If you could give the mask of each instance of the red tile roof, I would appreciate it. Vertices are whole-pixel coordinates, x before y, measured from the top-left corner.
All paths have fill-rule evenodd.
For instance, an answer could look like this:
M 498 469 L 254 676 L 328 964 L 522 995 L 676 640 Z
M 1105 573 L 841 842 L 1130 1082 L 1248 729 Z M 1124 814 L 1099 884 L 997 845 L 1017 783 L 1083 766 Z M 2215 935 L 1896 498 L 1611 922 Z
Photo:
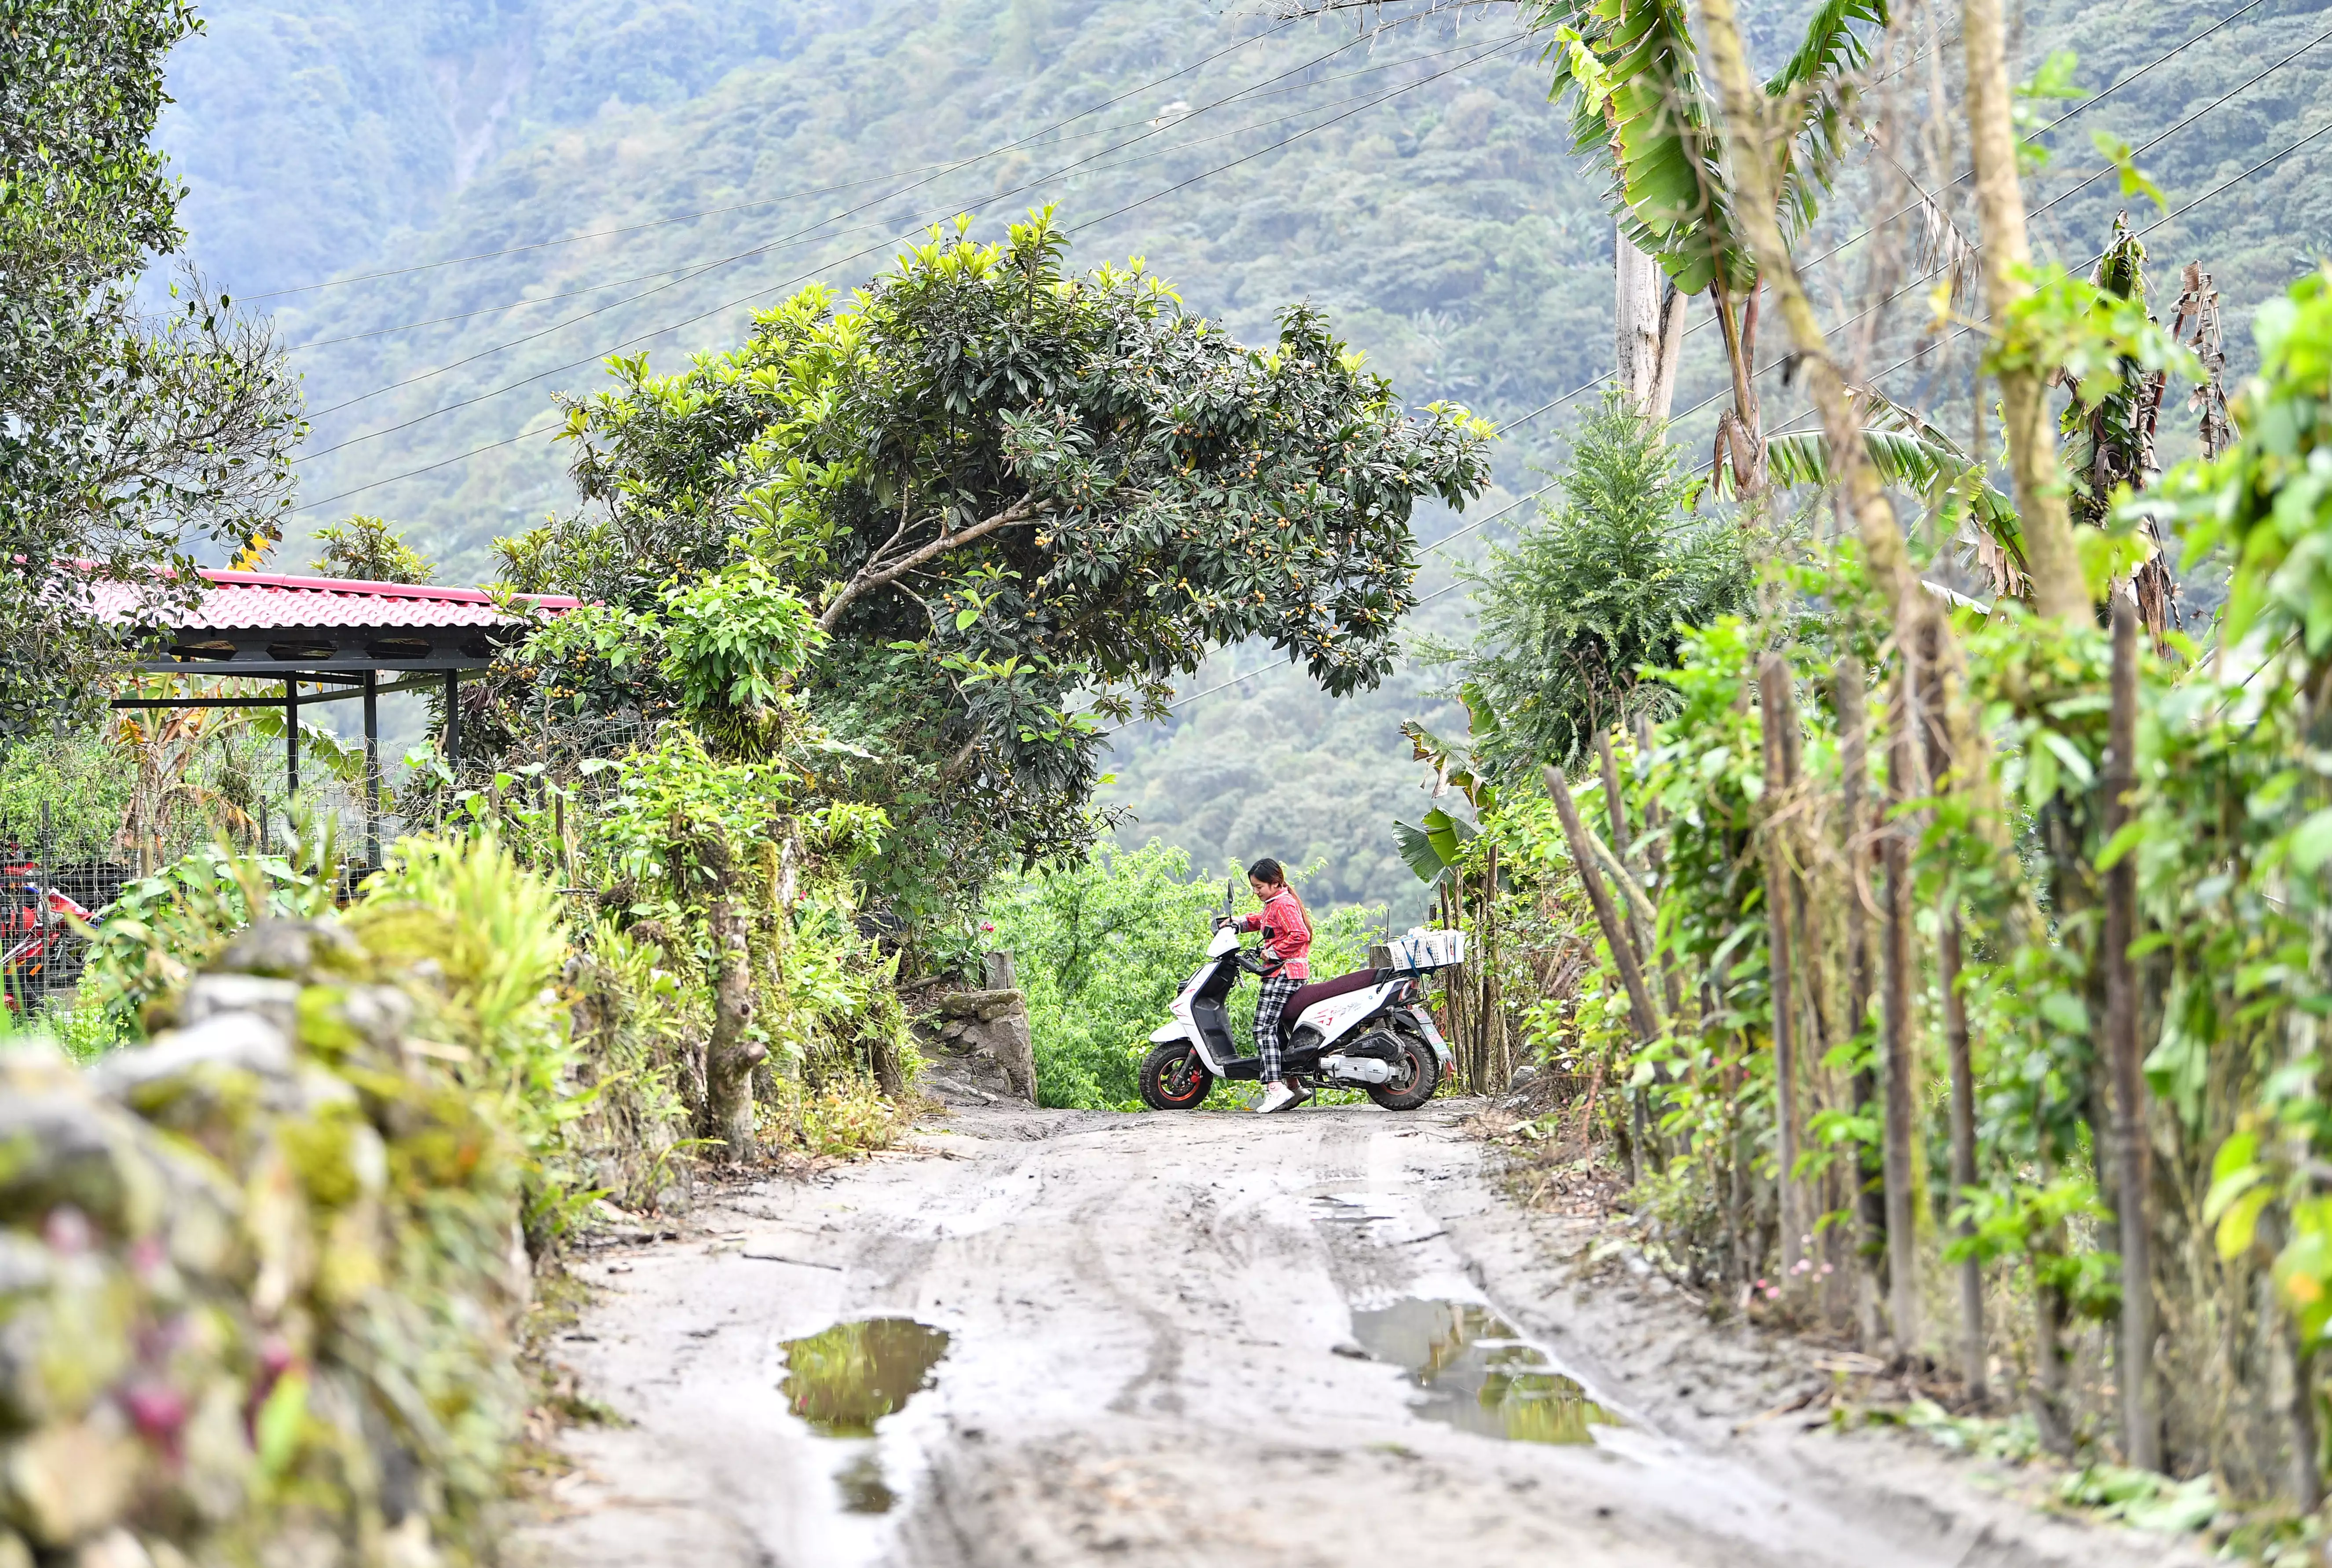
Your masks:
M 422 586 L 205 569 L 199 573 L 209 586 L 195 612 L 184 617 L 164 617 L 180 630 L 264 630 L 332 626 L 353 627 L 492 626 L 514 624 L 484 590 L 473 588 Z M 90 585 L 93 608 L 107 619 L 129 620 L 142 599 L 138 584 L 101 579 Z M 520 600 L 553 613 L 578 607 L 578 599 L 563 596 L 521 595 Z

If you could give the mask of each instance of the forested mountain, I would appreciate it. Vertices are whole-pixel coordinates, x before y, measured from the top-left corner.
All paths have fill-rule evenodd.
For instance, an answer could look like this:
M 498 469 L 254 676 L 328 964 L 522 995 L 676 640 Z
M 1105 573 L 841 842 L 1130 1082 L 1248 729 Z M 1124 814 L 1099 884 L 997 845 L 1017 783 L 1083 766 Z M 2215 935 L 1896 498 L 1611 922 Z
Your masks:
M 210 0 L 207 33 L 179 49 L 164 139 L 191 186 L 192 254 L 235 296 L 274 311 L 305 374 L 316 429 L 301 472 L 307 527 L 364 510 L 400 521 L 454 578 L 492 573 L 491 540 L 571 504 L 550 393 L 594 389 L 602 355 L 650 352 L 661 364 L 737 339 L 750 313 L 812 279 L 846 288 L 882 267 L 903 236 L 961 211 L 990 231 L 1035 203 L 1056 201 L 1084 263 L 1140 255 L 1198 309 L 1253 338 L 1285 303 L 1310 298 L 1413 399 L 1455 398 L 1504 423 L 1582 387 L 1610 364 L 1611 230 L 1546 92 L 1548 69 L 1512 6 L 1295 22 L 1185 0 L 1133 7 L 1065 0 L 960 0 L 941 7 L 735 0 L 420 0 L 395 8 Z M 2080 267 L 2132 201 L 2100 167 L 2093 129 L 2127 139 L 2177 209 L 2327 123 L 2332 48 L 2299 54 L 2332 18 L 2309 0 L 2048 1 L 2027 8 L 2017 72 L 2069 47 L 2082 87 L 2128 83 L 2045 139 L 2056 152 L 2035 188 L 2036 241 Z M 1330 861 L 1322 890 L 1336 901 L 1414 892 L 1390 847 L 1388 818 L 1419 800 L 1398 721 L 1428 712 L 1428 676 L 1408 674 L 1374 696 L 1333 705 L 1282 667 L 1120 739 L 1115 798 L 1207 861 L 1266 853 Z M 2327 233 L 2332 146 L 2311 142 L 2150 235 L 2159 284 L 2190 256 L 2213 268 L 2227 298 L 2230 357 L 2246 368 L 2248 311 L 2300 264 L 2290 234 Z M 1868 368 L 1931 392 L 1965 383 L 1973 360 L 1964 342 L 1909 358 L 1927 311 L 1922 290 L 1901 302 Z M 1510 430 L 1484 514 L 1541 485 L 1569 406 Z M 1706 453 L 1721 361 L 1706 331 L 1695 333 L 1677 398 L 1678 440 Z M 1802 5 L 1752 7 L 1761 64 L 1779 63 Z M 1842 319 L 1863 303 L 1862 253 L 1850 250 L 1819 273 Z M 1859 228 L 1867 202 L 1857 173 L 1811 243 L 1825 248 Z M 1197 691 L 1264 660 L 1247 650 L 1191 684 Z M 1958 72 L 1930 40 L 1902 69 Z M 1460 593 L 1429 603 L 1421 619 L 1462 618 Z M 1786 423 L 1790 394 L 1772 385 L 1769 428 Z M 1429 540 L 1463 524 L 1446 513 L 1419 520 Z M 2037 100 L 2041 120 L 2072 104 Z

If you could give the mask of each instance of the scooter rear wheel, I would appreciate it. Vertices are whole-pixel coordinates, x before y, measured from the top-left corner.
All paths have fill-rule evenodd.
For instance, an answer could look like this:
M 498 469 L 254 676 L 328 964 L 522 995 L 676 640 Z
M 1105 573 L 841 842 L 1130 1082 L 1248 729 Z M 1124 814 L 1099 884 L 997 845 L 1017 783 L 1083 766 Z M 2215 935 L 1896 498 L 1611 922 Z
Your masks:
M 1165 1042 L 1153 1047 L 1141 1064 L 1138 1076 L 1141 1098 L 1150 1108 L 1160 1111 L 1194 1109 L 1205 1101 L 1214 1083 L 1213 1076 L 1188 1040 Z
M 1394 1036 L 1399 1044 L 1394 1077 L 1389 1084 L 1370 1086 L 1366 1092 L 1378 1105 L 1388 1110 L 1403 1111 L 1418 1108 L 1432 1097 L 1438 1085 L 1438 1061 L 1429 1045 L 1403 1031 Z

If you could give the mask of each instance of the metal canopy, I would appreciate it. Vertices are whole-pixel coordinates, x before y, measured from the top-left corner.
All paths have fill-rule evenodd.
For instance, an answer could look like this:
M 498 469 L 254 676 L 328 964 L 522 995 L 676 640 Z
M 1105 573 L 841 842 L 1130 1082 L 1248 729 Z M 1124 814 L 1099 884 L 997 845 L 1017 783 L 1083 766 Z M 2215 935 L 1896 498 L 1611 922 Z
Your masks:
M 195 609 L 166 616 L 158 635 L 147 643 L 130 666 L 140 673 L 282 681 L 282 696 L 118 698 L 113 708 L 271 707 L 285 712 L 287 786 L 294 797 L 299 789 L 299 709 L 325 703 L 362 699 L 366 743 L 368 859 L 378 864 L 377 806 L 380 791 L 378 696 L 393 692 L 442 688 L 446 700 L 444 747 L 448 763 L 458 762 L 460 744 L 459 674 L 490 666 L 500 646 L 523 635 L 529 623 L 481 589 L 205 569 L 205 591 Z M 127 627 L 151 625 L 139 585 L 100 580 L 90 585 L 97 613 Z M 560 596 L 511 596 L 525 607 L 558 615 L 579 601 Z M 302 694 L 301 683 L 338 688 Z

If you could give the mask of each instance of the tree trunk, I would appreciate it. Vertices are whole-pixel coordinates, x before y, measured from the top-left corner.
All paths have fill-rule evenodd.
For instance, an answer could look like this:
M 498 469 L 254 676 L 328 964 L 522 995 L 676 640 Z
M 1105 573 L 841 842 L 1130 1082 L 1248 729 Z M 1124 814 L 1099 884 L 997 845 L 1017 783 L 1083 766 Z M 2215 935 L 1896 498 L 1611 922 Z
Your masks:
M 1758 667 L 1766 820 L 1763 829 L 1779 1163 L 1778 1200 L 1782 1277 L 1794 1300 L 1802 1275 L 1803 1227 L 1796 1171 L 1798 1153 L 1798 1072 L 1792 994 L 1792 884 L 1782 826 L 1773 817 L 1787 804 L 1790 782 L 1785 763 L 1784 729 L 1796 723 L 1789 669 L 1782 655 L 1767 651 Z
M 1915 798 L 1913 746 L 1916 694 L 1907 659 L 1896 686 L 1888 767 L 1889 820 L 1882 842 L 1886 877 L 1883 984 L 1885 1093 L 1885 1195 L 1888 1246 L 1889 1311 L 1897 1353 L 1907 1357 L 1916 1354 L 1920 1335 L 1914 1172 L 1916 1069 L 1912 1034 L 1913 929 L 1910 845 L 1899 814 L 1904 802 Z
M 766 1046 L 750 1034 L 754 1013 L 746 920 L 742 904 L 732 895 L 715 898 L 707 914 L 713 951 L 713 1021 L 706 1070 L 705 1135 L 722 1143 L 728 1162 L 747 1162 L 759 1154 L 751 1081 L 753 1070 L 767 1054 Z
M 1660 320 L 1660 354 L 1659 368 L 1649 412 L 1654 419 L 1665 425 L 1670 417 L 1690 296 L 1677 289 L 1673 282 L 1665 281 Z
M 2031 261 L 2024 206 L 2018 170 L 2001 0 L 1964 0 L 1963 44 L 1967 72 L 1967 98 L 1987 315 L 1996 328 L 2030 290 L 2019 272 Z M 2090 613 L 2090 604 L 2073 538 L 2065 485 L 2050 423 L 2045 366 L 2001 372 L 2002 406 L 2035 607 L 2042 616 L 2069 620 Z
M 1656 263 L 1635 246 L 1622 228 L 1615 235 L 1616 385 L 1630 406 L 1649 415 L 1656 407 L 1662 369 L 1662 314 L 1664 277 Z
M 1612 830 L 1611 853 L 1622 876 L 1634 876 L 1634 865 L 1627 852 L 1633 837 L 1628 825 L 1625 798 L 1609 731 L 1599 731 L 1595 741 Z M 1657 911 L 1639 906 L 1636 898 L 1625 899 L 1632 916 L 1631 930 L 1636 942 L 1638 962 L 1649 972 L 1658 970 L 1669 1018 L 1682 1014 L 1679 979 L 1657 950 Z
M 2106 873 L 2104 938 L 2107 1044 L 2116 1096 L 2116 1135 L 2123 1299 L 2119 1351 L 2125 1462 L 2145 1470 L 2161 1468 L 2160 1427 L 2152 1378 L 2155 1319 L 2146 1202 L 2148 1155 L 2144 1079 L 2139 1066 L 2137 980 L 2129 950 L 2136 936 L 2135 865 L 2126 854 Z M 2108 843 L 2130 819 L 2136 779 L 2136 608 L 2127 588 L 2113 593 L 2110 753 L 2106 772 L 2104 828 Z
M 1868 932 L 1869 884 L 1867 836 L 1872 822 L 1868 794 L 1868 717 L 1864 665 L 1850 655 L 1840 660 L 1833 677 L 1840 731 L 1844 855 L 1848 881 L 1846 919 L 1849 1034 L 1859 1034 L 1867 1025 L 1871 994 Z M 1886 1226 L 1882 1167 L 1867 1148 L 1858 1153 L 1854 1202 L 1860 1267 L 1858 1272 L 1858 1313 L 1862 1343 L 1874 1345 L 1881 1335 L 1878 1315 L 1879 1264 L 1885 1251 Z M 1878 1080 L 1867 1063 L 1858 1060 L 1849 1087 L 1858 1117 L 1870 1116 L 1878 1100 Z
M 1939 916 L 1937 956 L 1950 1085 L 1951 1192 L 1954 1201 L 1976 1182 L 1972 1048 L 1964 998 L 1959 988 L 1964 952 L 1960 903 L 1956 886 L 1947 886 Z M 1922 724 L 1929 778 L 1941 789 L 1954 770 L 1948 736 L 1937 719 L 1945 710 L 1942 667 L 1934 645 L 1943 628 L 1932 626 L 1923 628 L 1917 646 Z M 1982 1404 L 1988 1397 L 1983 1267 L 1972 1253 L 1956 1267 L 1960 1310 L 1962 1373 L 1971 1399 Z M 1962 1221 L 1954 1232 L 1963 1242 L 1973 1236 L 1973 1222 Z
M 1648 1045 L 1663 1032 L 1663 1021 L 1653 1002 L 1642 971 L 1635 959 L 1626 929 L 1595 865 L 1588 837 L 1562 770 L 1548 765 L 1543 771 L 1549 793 L 1554 802 L 1578 873 L 1590 899 L 1601 930 L 1619 968 L 1630 999 L 1631 1029 L 1640 1045 Z

